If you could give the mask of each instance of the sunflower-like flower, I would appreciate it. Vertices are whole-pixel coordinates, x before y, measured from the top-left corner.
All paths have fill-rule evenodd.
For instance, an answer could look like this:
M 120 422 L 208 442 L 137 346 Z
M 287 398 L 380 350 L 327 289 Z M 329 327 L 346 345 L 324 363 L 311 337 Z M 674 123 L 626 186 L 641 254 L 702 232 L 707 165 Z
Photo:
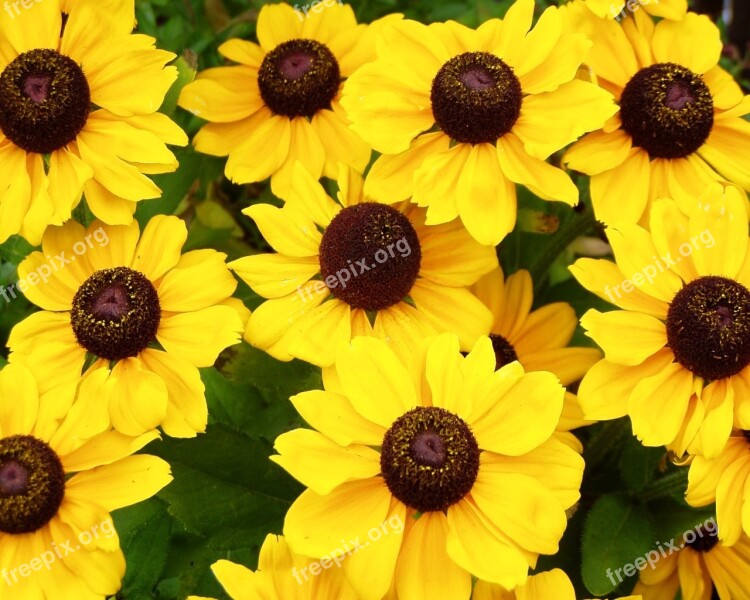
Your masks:
M 609 225 L 620 221 L 648 223 L 648 208 L 655 199 L 665 197 L 674 198 L 686 212 L 694 206 L 696 193 L 715 180 L 727 180 L 750 191 L 750 123 L 742 117 L 750 112 L 750 97 L 744 96 L 738 84 L 718 64 L 722 48 L 720 31 L 706 16 L 690 13 L 680 21 L 663 20 L 656 25 L 645 11 L 639 10 L 620 23 L 597 18 L 581 4 L 573 3 L 565 6 L 571 30 L 586 32 L 595 42 L 586 60 L 600 86 L 615 94 L 620 110 L 601 130 L 588 134 L 566 152 L 563 161 L 570 168 L 591 175 L 590 189 L 595 215 Z
M 590 369 L 579 386 L 579 399 L 586 417 L 597 421 L 630 415 L 634 434 L 647 446 L 669 445 L 680 456 L 685 450 L 716 457 L 728 440 L 735 420 L 740 428 L 750 428 L 750 398 L 744 394 L 750 366 L 750 266 L 748 255 L 748 221 L 745 196 L 737 187 L 715 185 L 700 209 L 686 217 L 672 200 L 656 200 L 651 212 L 650 233 L 637 225 L 624 223 L 606 230 L 617 262 L 581 258 L 569 269 L 583 286 L 622 309 L 603 313 L 591 309 L 580 319 L 589 336 L 604 350 L 605 358 Z
M 377 60 L 360 68 L 345 84 L 342 102 L 356 132 L 383 154 L 373 166 L 366 187 L 367 194 L 381 202 L 396 202 L 411 198 L 418 206 L 427 207 L 427 224 L 447 223 L 459 216 L 472 236 L 484 245 L 496 245 L 513 229 L 516 218 L 516 183 L 522 184 L 544 199 L 577 204 L 579 191 L 567 175 L 544 160 L 586 132 L 600 127 L 617 111 L 610 94 L 592 84 L 574 78 L 591 44 L 583 35 L 563 32 L 560 11 L 553 7 L 546 10 L 530 32 L 535 0 L 518 0 L 509 10 L 504 20 L 490 20 L 474 31 L 452 21 L 427 25 L 407 20 L 383 29 L 377 43 Z
M 569 578 L 565 572 L 559 569 L 554 569 L 547 572 L 543 572 L 529 577 L 526 584 L 518 587 L 511 591 L 504 590 L 500 586 L 479 580 L 474 589 L 471 600 L 576 600 L 575 590 Z M 626 596 L 616 600 L 641 600 L 641 596 Z
M 750 536 L 750 496 L 744 492 L 750 488 L 750 430 L 735 430 L 720 455 L 711 459 L 700 456 L 694 457 L 690 465 L 686 495 L 687 502 L 694 506 L 707 506 L 716 502 L 716 514 L 720 540 L 727 545 L 733 545 L 743 536 Z M 735 393 L 744 398 L 750 397 L 750 378 L 738 378 L 734 383 Z
M 679 591 L 682 599 L 707 600 L 714 598 L 721 600 L 738 600 L 750 597 L 750 538 L 744 536 L 731 547 L 720 541 L 715 529 L 700 525 L 695 529 L 683 534 L 684 543 L 679 550 L 658 561 L 653 568 L 647 567 L 641 571 L 639 580 L 632 593 L 641 595 L 643 600 L 675 600 Z
M 599 17 L 620 20 L 637 11 L 642 10 L 655 17 L 660 17 L 668 19 L 682 19 L 687 12 L 688 6 L 687 0 L 639 0 L 634 4 L 625 0 L 585 0 L 586 7 Z
M 159 435 L 154 431 L 130 438 L 109 429 L 109 419 L 91 386 L 103 373 L 80 385 L 77 398 L 75 384 L 57 388 L 40 397 L 37 384 L 31 373 L 22 366 L 10 364 L 0 372 L 0 557 L 0 597 L 29 600 L 57 600 L 64 598 L 102 600 L 118 592 L 125 569 L 125 562 L 109 511 L 134 504 L 152 496 L 171 481 L 169 465 L 160 458 L 146 455 L 130 456 Z
M 161 196 L 161 190 L 145 175 L 174 171 L 178 163 L 166 144 L 186 145 L 188 137 L 166 115 L 156 112 L 177 75 L 176 67 L 164 67 L 176 55 L 155 48 L 153 37 L 131 34 L 135 20 L 133 0 L 103 3 L 98 0 L 76 0 L 64 22 L 60 0 L 46 0 L 34 5 L 33 10 L 0 10 L 0 162 L 4 184 L 0 196 L 0 243 L 17 232 L 37 246 L 48 224 L 62 225 L 84 193 L 89 207 L 98 218 L 110 224 L 130 224 L 137 201 Z
M 496 369 L 518 359 L 526 371 L 548 371 L 557 376 L 563 386 L 568 386 L 580 380 L 590 367 L 602 357 L 597 348 L 567 347 L 575 331 L 578 321 L 573 308 L 565 302 L 555 302 L 532 311 L 533 295 L 533 284 L 529 271 L 521 270 L 511 275 L 505 281 L 501 267 L 481 279 L 471 290 L 493 313 L 494 321 L 489 335 L 496 355 Z M 571 393 L 566 393 L 562 416 L 558 428 L 558 432 L 565 432 L 590 423 L 585 420 L 575 395 Z M 578 441 L 570 434 L 562 435 L 574 446 L 580 447 Z
M 226 560 L 218 561 L 211 566 L 212 571 L 232 600 L 360 600 L 347 580 L 340 565 L 332 560 L 318 561 L 293 553 L 283 536 L 269 534 L 261 547 L 257 571 L 253 572 L 245 567 Z M 192 595 L 188 600 L 211 600 Z
M 283 361 L 296 357 L 321 366 L 332 365 L 339 345 L 357 335 L 375 336 L 390 342 L 401 356 L 409 355 L 419 339 L 446 331 L 459 333 L 463 348 L 469 349 L 478 336 L 488 333 L 492 318 L 489 311 L 467 288 L 498 265 L 495 249 L 482 247 L 470 237 L 459 222 L 431 227 L 424 226 L 424 210 L 407 204 L 398 207 L 366 200 L 361 175 L 340 164 L 338 202 L 330 198 L 318 182 L 299 163 L 284 208 L 259 203 L 242 211 L 254 219 L 264 237 L 278 254 L 258 254 L 238 259 L 229 265 L 255 292 L 268 299 L 249 318 L 245 340 Z
M 298 429 L 277 437 L 273 459 L 309 488 L 289 507 L 283 531 L 292 550 L 307 556 L 341 558 L 348 579 L 363 600 L 379 600 L 390 590 L 402 600 L 433 598 L 469 598 L 473 575 L 509 589 L 524 583 L 539 554 L 555 553 L 566 524 L 565 510 L 578 501 L 584 461 L 574 450 L 552 437 L 562 410 L 564 390 L 552 373 L 526 373 L 517 361 L 495 371 L 496 358 L 489 337 L 481 337 L 468 355 L 462 356 L 457 335 L 444 333 L 413 348 L 411 360 L 405 365 L 382 340 L 358 336 L 336 357 L 337 379 L 327 378 L 325 391 L 308 391 L 291 398 L 297 410 L 317 431 Z
M 169 436 L 190 437 L 205 429 L 207 416 L 204 388 L 197 367 L 212 366 L 218 354 L 228 346 L 239 342 L 246 310 L 239 301 L 229 299 L 237 284 L 225 263 L 225 255 L 213 250 L 198 250 L 180 254 L 188 233 L 184 222 L 177 217 L 160 215 L 151 219 L 140 236 L 137 220 L 126 226 L 109 226 L 96 221 L 87 229 L 72 220 L 61 227 L 49 227 L 42 240 L 42 251 L 30 254 L 18 267 L 26 297 L 42 309 L 16 325 L 9 336 L 10 360 L 22 362 L 30 367 L 45 390 L 62 383 L 75 382 L 101 368 L 109 374 L 97 391 L 100 401 L 108 404 L 113 427 L 127 435 L 136 435 L 160 425 Z
M 182 90 L 178 104 L 208 122 L 196 135 L 194 143 L 197 150 L 210 155 L 227 156 L 226 177 L 237 183 L 257 182 L 271 177 L 271 188 L 276 195 L 283 195 L 291 185 L 294 164 L 299 161 L 318 179 L 321 175 L 336 177 L 338 163 L 342 162 L 362 172 L 369 163 L 371 148 L 353 132 L 339 102 L 341 83 L 374 54 L 374 42 L 377 31 L 389 22 L 400 19 L 400 15 L 391 15 L 370 25 L 358 24 L 351 6 L 338 3 L 313 8 L 306 15 L 284 3 L 263 5 L 258 16 L 257 34 L 260 45 L 237 39 L 230 40 L 219 46 L 219 53 L 240 65 L 212 68 L 200 73 L 197 79 Z

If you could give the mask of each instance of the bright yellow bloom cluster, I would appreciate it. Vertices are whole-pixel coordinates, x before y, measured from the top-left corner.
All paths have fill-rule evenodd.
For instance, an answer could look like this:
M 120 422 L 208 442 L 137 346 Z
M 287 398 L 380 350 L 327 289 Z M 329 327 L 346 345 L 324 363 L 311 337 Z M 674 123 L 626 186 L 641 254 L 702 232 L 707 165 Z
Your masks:
M 720 31 L 707 17 L 688 12 L 686 0 L 622 1 L 577 0 L 538 12 L 535 0 L 515 0 L 505 14 L 473 29 L 453 21 L 424 24 L 395 13 L 368 24 L 358 23 L 352 6 L 328 0 L 303 13 L 284 3 L 264 5 L 257 15 L 256 42 L 229 38 L 217 50 L 233 64 L 206 69 L 173 93 L 178 105 L 203 121 L 192 142 L 197 152 L 227 158 L 223 174 L 236 185 L 268 181 L 275 200 L 254 202 L 242 210 L 273 252 L 231 257 L 188 238 L 188 220 L 165 214 L 135 219 L 136 203 L 162 195 L 151 176 L 176 171 L 179 162 L 166 145 L 187 145 L 188 137 L 160 108 L 178 75 L 173 54 L 156 48 L 154 38 L 134 32 L 135 0 L 37 0 L 33 10 L 0 10 L 0 243 L 17 234 L 36 247 L 18 264 L 18 290 L 39 309 L 14 325 L 8 340 L 9 362 L 0 372 L 0 598 L 101 600 L 118 592 L 126 567 L 110 512 L 151 498 L 173 479 L 165 460 L 136 452 L 159 437 L 191 438 L 206 431 L 210 418 L 203 375 L 227 348 L 244 341 L 285 363 L 297 358 L 320 368 L 323 389 L 306 390 L 289 399 L 306 426 L 277 435 L 271 460 L 306 488 L 286 511 L 282 536 L 267 535 L 255 571 L 222 559 L 211 570 L 233 600 L 575 600 L 569 576 L 538 561 L 559 551 L 569 520 L 592 503 L 582 493 L 587 442 L 600 451 L 606 441 L 572 430 L 627 416 L 642 446 L 662 447 L 675 465 L 690 465 L 684 499 L 695 508 L 715 505 L 717 530 L 689 523 L 690 541 L 639 570 L 639 579 L 603 591 L 636 594 L 620 600 L 750 600 L 750 210 L 750 99 L 720 63 Z M 509 255 L 522 253 L 530 213 L 521 203 L 533 195 L 552 211 L 543 216 L 565 243 L 540 269 L 519 269 Z M 553 291 L 576 282 L 618 310 L 576 310 Z M 237 275 L 261 301 L 252 313 L 236 295 Z M 585 229 L 564 230 L 576 205 L 588 213 Z M 572 258 L 578 248 L 597 243 L 603 258 Z M 599 348 L 576 346 L 578 324 Z M 601 240 L 577 240 L 597 219 Z M 49 551 L 72 540 L 81 544 L 65 557 Z

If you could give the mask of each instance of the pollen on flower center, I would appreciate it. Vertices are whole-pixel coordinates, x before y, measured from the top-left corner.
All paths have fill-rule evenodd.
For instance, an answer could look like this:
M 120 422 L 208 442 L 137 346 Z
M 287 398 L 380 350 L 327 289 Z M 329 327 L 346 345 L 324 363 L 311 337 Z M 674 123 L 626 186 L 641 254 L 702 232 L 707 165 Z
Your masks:
M 458 142 L 475 144 L 495 142 L 498 138 L 510 131 L 520 115 L 522 100 L 521 84 L 511 68 L 501 58 L 486 52 L 467 52 L 452 58 L 442 66 L 432 82 L 431 95 L 432 108 L 435 121 L 445 133 Z
M 320 246 L 319 255 L 321 275 L 335 297 L 355 308 L 371 311 L 381 310 L 397 304 L 409 294 L 418 276 L 421 263 L 421 249 L 416 231 L 406 216 L 391 206 L 369 202 L 344 208 L 334 218 L 324 232 Z
M 35 49 L 19 55 L 0 73 L 0 129 L 15 145 L 30 153 L 48 154 L 63 147 L 75 139 L 87 121 L 91 107 L 90 87 L 80 66 L 70 58 L 50 49 Z
M 512 344 L 503 336 L 496 334 L 491 334 L 489 335 L 496 358 L 496 370 L 510 363 L 518 360 L 518 357 Z
M 57 513 L 63 500 L 65 487 L 65 476 L 62 464 L 57 454 L 45 443 L 31 436 L 17 435 L 0 439 L 0 532 L 8 534 L 20 534 L 34 532 L 48 523 Z
M 750 363 L 750 291 L 738 282 L 720 276 L 705 276 L 686 284 L 675 296 L 670 305 L 667 317 L 667 336 L 669 345 L 679 363 L 697 375 L 709 381 L 734 376 Z
M 478 475 L 480 450 L 470 427 L 458 416 L 440 407 L 416 407 L 397 419 L 384 436 L 381 453 L 381 471 L 386 484 L 393 495 L 403 503 L 422 512 L 433 511 L 442 511 L 459 501 L 472 489 Z
M 632 137 L 634 145 L 644 148 L 652 158 L 680 158 L 688 156 L 700 148 L 709 136 L 713 126 L 713 99 L 709 89 L 701 76 L 680 65 L 669 63 L 659 63 L 643 69 L 634 75 L 626 85 L 620 98 L 621 117 L 624 130 Z
M 161 317 L 161 310 L 158 295 L 151 281 L 144 275 L 126 267 L 117 267 L 96 272 L 80 287 L 73 300 L 71 319 L 73 331 L 79 344 L 94 355 L 110 360 L 118 360 L 137 355 L 155 339 Z
M 328 47 L 318 41 L 307 39 L 295 39 L 280 44 L 265 56 L 258 73 L 258 81 L 261 97 L 274 114 L 286 116 L 292 118 L 300 116 L 311 117 L 320 110 L 329 108 L 340 87 L 341 77 L 338 61 Z

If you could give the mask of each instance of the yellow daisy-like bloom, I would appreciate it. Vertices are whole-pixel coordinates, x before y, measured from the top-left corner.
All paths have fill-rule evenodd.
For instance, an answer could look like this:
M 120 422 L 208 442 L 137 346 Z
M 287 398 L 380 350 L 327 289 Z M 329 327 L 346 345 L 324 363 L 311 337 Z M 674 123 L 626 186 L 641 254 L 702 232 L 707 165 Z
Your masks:
M 240 65 L 208 69 L 200 73 L 197 79 L 182 90 L 178 104 L 208 122 L 194 138 L 196 150 L 208 154 L 228 157 L 225 176 L 237 183 L 257 182 L 271 177 L 271 188 L 276 195 L 284 195 L 291 185 L 294 164 L 299 161 L 317 178 L 321 176 L 336 177 L 338 163 L 342 162 L 362 172 L 369 162 L 372 149 L 349 128 L 348 121 L 339 103 L 341 82 L 373 55 L 376 32 L 387 23 L 401 18 L 393 14 L 370 25 L 357 24 L 352 7 L 331 1 L 314 7 L 306 15 L 284 3 L 263 5 L 258 16 L 257 34 L 260 45 L 236 39 L 225 42 L 219 49 L 222 55 Z
M 568 386 L 581 379 L 591 366 L 601 358 L 601 353 L 595 348 L 567 347 L 575 331 L 578 321 L 573 308 L 565 302 L 556 302 L 532 311 L 533 295 L 533 284 L 529 271 L 521 270 L 504 279 L 502 270 L 498 268 L 481 279 L 472 289 L 479 299 L 492 311 L 494 318 L 490 336 L 496 356 L 497 369 L 517 359 L 526 371 L 549 371 L 556 375 L 563 386 Z M 574 394 L 566 393 L 563 416 L 557 430 L 566 431 L 586 424 Z
M 245 567 L 226 560 L 221 560 L 213 564 L 211 568 L 214 574 L 228 594 L 234 600 L 360 600 L 347 581 L 339 564 L 331 560 L 320 561 L 294 554 L 283 537 L 269 534 L 261 547 L 257 572 L 253 572 Z M 191 595 L 187 600 L 210 600 Z
M 498 265 L 495 249 L 482 247 L 470 237 L 459 222 L 432 227 L 424 226 L 424 210 L 407 204 L 397 208 L 365 199 L 361 175 L 342 166 L 340 172 L 338 202 L 330 198 L 318 182 L 298 163 L 290 192 L 282 209 L 265 204 L 252 205 L 242 212 L 254 219 L 264 237 L 278 254 L 257 254 L 237 260 L 229 265 L 255 292 L 268 299 L 249 318 L 245 340 L 283 361 L 296 357 L 324 367 L 333 364 L 339 345 L 358 335 L 379 337 L 390 342 L 402 357 L 410 354 L 416 342 L 428 336 L 447 331 L 459 333 L 463 349 L 469 349 L 479 335 L 488 334 L 492 318 L 489 311 L 467 288 Z
M 387 593 L 402 600 L 469 598 L 473 575 L 509 589 L 524 583 L 539 554 L 554 554 L 566 525 L 565 510 L 578 501 L 584 461 L 574 450 L 552 437 L 562 410 L 564 390 L 552 373 L 526 373 L 517 361 L 495 372 L 495 355 L 489 337 L 481 337 L 467 356 L 461 354 L 457 335 L 443 334 L 414 348 L 408 367 L 380 340 L 358 336 L 337 356 L 336 379 L 327 378 L 325 391 L 304 392 L 291 399 L 297 410 L 317 431 L 299 428 L 276 438 L 274 460 L 309 488 L 289 507 L 283 531 L 292 550 L 311 557 L 340 557 L 347 576 L 362 600 L 380 600 Z
M 734 545 L 742 536 L 744 531 L 745 536 L 750 536 L 750 496 L 744 491 L 750 489 L 750 430 L 735 430 L 723 451 L 715 458 L 710 459 L 700 456 L 694 457 L 690 466 L 686 496 L 687 502 L 694 506 L 706 506 L 715 502 L 720 539 L 727 545 Z M 740 384 L 745 386 L 739 391 L 746 399 L 750 388 L 750 380 L 744 379 Z
M 137 435 L 160 425 L 169 436 L 190 437 L 206 428 L 207 412 L 204 390 L 197 367 L 212 366 L 221 350 L 240 341 L 245 310 L 239 301 L 229 299 L 237 284 L 225 263 L 225 255 L 213 250 L 198 250 L 180 254 L 188 233 L 184 222 L 176 217 L 159 215 L 151 219 L 140 236 L 137 220 L 127 226 L 109 226 L 95 220 L 87 229 L 72 220 L 61 227 L 49 227 L 42 240 L 42 251 L 30 254 L 18 267 L 25 296 L 42 309 L 16 325 L 10 335 L 11 360 L 29 365 L 45 391 L 61 383 L 79 381 L 86 365 L 86 376 L 101 368 L 108 373 L 97 393 L 102 403 L 108 404 L 113 427 L 127 435 Z
M 544 160 L 588 131 L 601 127 L 617 110 L 610 95 L 592 84 L 574 78 L 591 44 L 582 34 L 564 32 L 559 8 L 547 9 L 530 32 L 535 0 L 518 0 L 509 10 L 504 20 L 490 20 L 474 31 L 452 21 L 427 25 L 407 20 L 383 29 L 377 43 L 377 60 L 360 68 L 345 84 L 342 102 L 356 132 L 383 154 L 372 167 L 365 193 L 381 202 L 398 202 L 410 197 L 418 206 L 427 207 L 427 224 L 447 223 L 459 216 L 472 236 L 484 245 L 496 245 L 513 229 L 516 218 L 516 183 L 522 184 L 544 199 L 577 204 L 579 191 L 567 175 Z
M 626 0 L 585 0 L 585 4 L 597 17 L 620 20 L 625 18 L 632 12 L 643 10 L 652 16 L 670 19 L 683 19 L 688 9 L 687 0 L 641 0 L 626 2 Z
M 22 366 L 10 364 L 0 374 L 0 597 L 27 600 L 58 600 L 63 597 L 79 600 L 103 600 L 117 592 L 125 572 L 125 562 L 110 512 L 142 501 L 152 496 L 172 480 L 168 464 L 160 458 L 146 455 L 130 456 L 159 435 L 153 431 L 134 438 L 109 430 L 109 420 L 90 385 L 93 381 L 82 383 L 76 400 L 76 385 L 58 387 L 40 398 L 36 382 L 30 372 Z
M 750 190 L 750 123 L 741 117 L 750 112 L 750 97 L 744 96 L 738 84 L 718 64 L 722 48 L 720 31 L 706 16 L 690 13 L 680 21 L 664 20 L 655 24 L 645 11 L 639 10 L 621 23 L 598 19 L 581 4 L 571 3 L 565 9 L 572 30 L 586 32 L 595 42 L 586 60 L 601 86 L 615 94 L 620 110 L 601 130 L 588 134 L 565 153 L 564 161 L 568 167 L 591 175 L 591 197 L 597 218 L 606 224 L 648 222 L 648 208 L 656 198 L 669 197 L 677 201 L 686 213 L 694 207 L 696 190 L 702 190 L 713 181 L 723 179 Z
M 576 600 L 574 588 L 568 576 L 561 569 L 554 569 L 549 572 L 545 572 L 529 577 L 527 583 L 510 591 L 505 590 L 500 586 L 482 581 L 477 582 L 472 595 L 472 600 Z M 627 596 L 615 600 L 641 600 L 641 596 Z
M 658 561 L 654 568 L 647 567 L 640 572 L 640 578 L 633 591 L 634 594 L 640 594 L 643 600 L 674 600 L 679 592 L 684 600 L 709 600 L 716 598 L 723 600 L 741 600 L 750 598 L 750 538 L 744 536 L 731 547 L 720 541 L 715 531 L 700 526 L 693 531 L 686 532 L 683 537 L 684 543 L 679 550 Z
M 166 144 L 186 145 L 188 139 L 182 130 L 165 115 L 156 112 L 177 75 L 176 67 L 164 67 L 176 55 L 154 48 L 155 39 L 144 35 L 131 35 L 134 22 L 134 1 L 104 2 L 97 0 L 76 0 L 63 24 L 60 0 L 45 0 L 16 14 L 10 5 L 0 14 L 0 177 L 6 183 L 0 196 L 0 243 L 17 232 L 37 246 L 48 224 L 62 225 L 84 193 L 89 207 L 99 219 L 110 224 L 130 224 L 138 200 L 160 197 L 162 191 L 145 175 L 174 171 L 178 163 Z
M 591 309 L 580 319 L 589 336 L 604 350 L 605 358 L 590 369 L 579 386 L 579 399 L 586 418 L 595 420 L 612 419 L 630 415 L 634 434 L 647 446 L 669 445 L 680 456 L 685 450 L 716 457 L 729 438 L 734 420 L 742 428 L 750 428 L 750 397 L 745 392 L 750 371 L 750 263 L 748 256 L 748 221 L 745 195 L 734 186 L 723 188 L 717 184 L 693 215 L 685 216 L 673 200 L 656 200 L 651 212 L 650 233 L 638 225 L 624 223 L 606 230 L 617 262 L 581 258 L 569 269 L 583 286 L 622 309 L 604 313 Z

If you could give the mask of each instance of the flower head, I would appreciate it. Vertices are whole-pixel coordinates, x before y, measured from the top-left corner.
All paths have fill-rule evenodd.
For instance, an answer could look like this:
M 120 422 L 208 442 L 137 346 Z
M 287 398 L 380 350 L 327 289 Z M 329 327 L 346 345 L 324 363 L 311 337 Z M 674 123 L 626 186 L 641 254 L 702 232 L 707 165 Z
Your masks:
M 176 67 L 164 67 L 175 55 L 155 48 L 153 37 L 131 33 L 135 22 L 133 0 L 107 4 L 94 0 L 78 0 L 71 6 L 62 6 L 60 0 L 44 0 L 29 11 L 1 10 L 0 59 L 0 163 L 3 167 L 2 180 L 7 182 L 0 196 L 0 242 L 18 233 L 37 246 L 48 224 L 62 225 L 84 193 L 89 207 L 98 218 L 109 224 L 130 224 L 137 201 L 161 196 L 161 190 L 145 175 L 174 171 L 178 163 L 166 144 L 184 145 L 188 142 L 184 132 L 158 109 L 177 74 Z M 70 11 L 63 20 L 63 7 Z
M 277 437 L 273 459 L 308 487 L 287 512 L 284 533 L 293 550 L 307 556 L 340 556 L 350 581 L 362 599 L 380 599 L 393 586 L 401 600 L 435 597 L 466 598 L 470 595 L 472 575 L 509 588 L 523 584 L 539 553 L 554 553 L 566 524 L 565 510 L 577 501 L 584 462 L 575 451 L 552 436 L 562 411 L 564 390 L 552 373 L 526 373 L 517 361 L 495 372 L 495 356 L 490 339 L 482 336 L 468 355 L 463 358 L 456 335 L 444 334 L 415 348 L 407 367 L 382 340 L 356 337 L 336 361 L 336 377 L 325 378 L 326 390 L 305 392 L 291 399 L 298 411 L 316 430 L 298 429 Z M 397 529 L 388 526 L 395 522 L 403 524 Z
M 98 392 L 101 401 L 108 405 L 113 426 L 122 433 L 136 435 L 160 425 L 168 435 L 188 437 L 205 430 L 207 415 L 203 386 L 197 367 L 211 366 L 223 349 L 239 341 L 245 310 L 240 302 L 229 299 L 237 284 L 224 262 L 226 256 L 211 249 L 180 253 L 188 234 L 184 222 L 174 216 L 155 216 L 140 234 L 137 221 L 127 226 L 108 226 L 96 221 L 87 229 L 72 220 L 61 227 L 50 227 L 42 240 L 42 251 L 32 253 L 19 266 L 19 276 L 30 284 L 25 288 L 26 297 L 43 309 L 16 325 L 10 335 L 11 361 L 25 363 L 35 374 L 46 390 L 61 383 L 74 382 L 103 368 L 108 374 Z

